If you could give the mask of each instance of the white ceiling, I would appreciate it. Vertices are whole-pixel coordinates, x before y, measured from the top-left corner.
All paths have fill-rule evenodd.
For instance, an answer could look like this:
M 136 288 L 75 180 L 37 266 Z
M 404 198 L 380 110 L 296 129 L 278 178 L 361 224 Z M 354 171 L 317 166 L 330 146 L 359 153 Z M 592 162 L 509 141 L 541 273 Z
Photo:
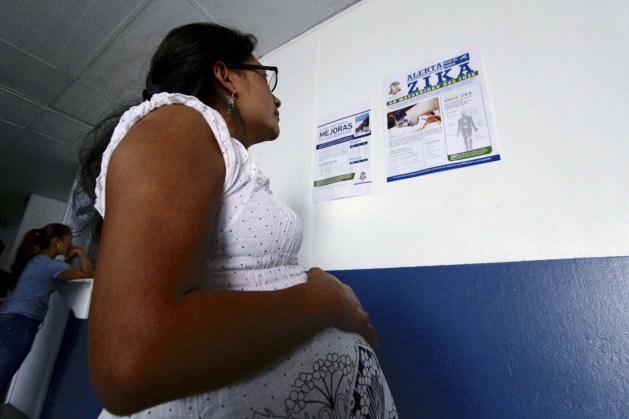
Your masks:
M 256 56 L 262 56 L 358 1 L 354 0 L 4 0 L 0 5 L 0 192 L 27 195 L 33 193 L 65 201 L 68 197 L 77 168 L 77 149 L 85 132 L 117 104 L 139 96 L 143 87 L 144 77 L 151 54 L 165 34 L 171 29 L 182 24 L 199 21 L 219 22 L 256 35 L 259 41 Z

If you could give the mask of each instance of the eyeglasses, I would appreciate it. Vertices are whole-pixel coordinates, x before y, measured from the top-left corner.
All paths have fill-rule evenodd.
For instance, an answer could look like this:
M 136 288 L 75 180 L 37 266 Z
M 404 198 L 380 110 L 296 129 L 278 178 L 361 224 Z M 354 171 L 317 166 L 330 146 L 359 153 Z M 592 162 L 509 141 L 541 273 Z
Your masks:
M 262 70 L 265 72 L 264 76 L 269 86 L 271 92 L 273 92 L 277 86 L 278 74 L 278 68 L 274 66 L 266 66 L 251 64 L 226 64 L 228 68 L 251 70 Z

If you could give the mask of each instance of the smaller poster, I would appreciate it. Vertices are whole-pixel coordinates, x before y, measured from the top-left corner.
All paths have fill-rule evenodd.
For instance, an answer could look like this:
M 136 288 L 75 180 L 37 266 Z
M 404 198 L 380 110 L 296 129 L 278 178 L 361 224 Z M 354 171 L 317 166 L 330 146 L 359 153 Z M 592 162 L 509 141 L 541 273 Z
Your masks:
M 388 172 L 387 177 L 388 182 L 500 160 L 498 145 L 494 130 L 491 108 L 487 95 L 482 65 L 479 54 L 473 49 L 468 49 L 463 52 L 421 65 L 385 80 L 383 87 L 386 93 L 386 132 Z
M 352 110 L 328 117 L 320 121 L 316 131 L 314 168 L 313 203 L 370 194 L 372 178 L 371 133 L 370 123 L 371 109 L 367 106 L 362 106 Z

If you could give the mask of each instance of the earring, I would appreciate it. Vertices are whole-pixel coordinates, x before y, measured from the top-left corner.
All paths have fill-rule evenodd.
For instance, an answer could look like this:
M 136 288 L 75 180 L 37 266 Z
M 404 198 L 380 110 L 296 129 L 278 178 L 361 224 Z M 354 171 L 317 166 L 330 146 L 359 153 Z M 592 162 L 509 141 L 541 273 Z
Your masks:
M 237 92 L 235 91 L 233 91 L 231 97 L 230 96 L 227 100 L 227 113 L 231 115 L 233 112 L 235 108 L 235 96 Z

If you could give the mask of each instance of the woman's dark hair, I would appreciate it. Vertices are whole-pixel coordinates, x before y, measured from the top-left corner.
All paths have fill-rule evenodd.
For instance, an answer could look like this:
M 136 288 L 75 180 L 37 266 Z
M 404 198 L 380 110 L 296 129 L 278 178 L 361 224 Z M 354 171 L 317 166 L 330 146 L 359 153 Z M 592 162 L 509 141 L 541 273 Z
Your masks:
M 169 32 L 154 53 L 146 79 L 146 86 L 142 93 L 143 100 L 149 99 L 153 94 L 161 92 L 178 93 L 194 96 L 207 105 L 216 108 L 225 106 L 225 99 L 220 96 L 217 90 L 213 70 L 213 64 L 219 61 L 232 64 L 242 63 L 252 55 L 258 40 L 251 34 L 245 34 L 233 29 L 210 23 L 192 23 L 174 29 Z M 80 156 L 81 163 L 77 185 L 74 195 L 74 209 L 79 230 L 88 231 L 98 240 L 103 220 L 94 208 L 96 179 L 100 173 L 102 156 L 123 113 L 134 104 L 138 104 L 139 100 L 134 103 L 125 105 L 102 120 L 87 135 Z
M 9 290 L 13 290 L 20 275 L 31 258 L 41 252 L 41 250 L 49 248 L 53 238 L 63 238 L 68 235 L 72 235 L 72 231 L 70 227 L 63 224 L 53 223 L 45 226 L 39 229 L 32 229 L 26 233 L 17 251 L 15 259 L 11 267 L 11 271 L 12 281 L 9 285 Z

